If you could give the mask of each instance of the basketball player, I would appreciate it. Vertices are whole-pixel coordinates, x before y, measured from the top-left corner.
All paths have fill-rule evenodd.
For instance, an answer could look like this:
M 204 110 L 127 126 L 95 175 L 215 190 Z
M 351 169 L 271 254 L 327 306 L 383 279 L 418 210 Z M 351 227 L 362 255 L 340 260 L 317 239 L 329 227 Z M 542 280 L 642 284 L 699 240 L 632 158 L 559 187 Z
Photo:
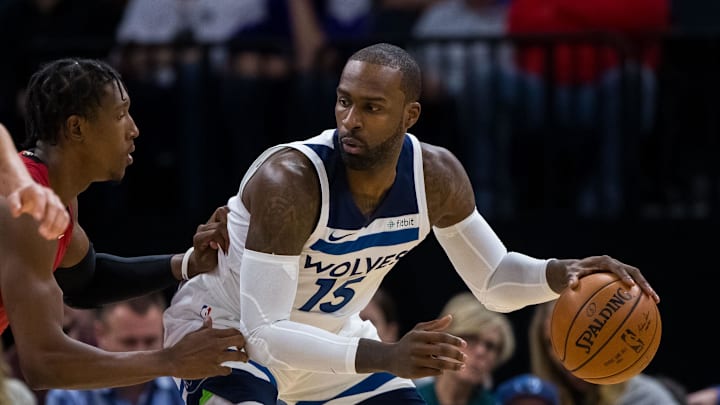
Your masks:
M 274 404 L 276 393 L 289 404 L 424 404 L 410 379 L 436 375 L 463 367 L 465 341 L 444 332 L 452 319 L 448 316 L 419 324 L 396 343 L 380 342 L 372 323 L 358 317 L 392 266 L 433 231 L 456 269 L 475 296 L 492 310 L 506 312 L 556 298 L 564 286 L 576 286 L 578 278 L 596 271 L 613 271 L 629 284 L 636 282 L 655 299 L 659 299 L 638 269 L 604 255 L 577 260 L 542 260 L 508 251 L 476 209 L 470 181 L 457 158 L 444 148 L 423 143 L 406 131 L 420 118 L 421 73 L 417 64 L 404 50 L 390 44 L 377 44 L 357 51 L 346 63 L 338 85 L 335 112 L 337 129 L 327 130 L 311 139 L 270 148 L 255 161 L 241 182 L 238 194 L 230 199 L 228 222 L 230 253 L 219 257 L 220 272 L 202 274 L 181 286 L 165 315 L 166 344 L 172 344 L 203 323 L 203 315 L 212 313 L 214 323 L 243 331 L 250 362 L 231 364 L 236 369 L 231 375 L 183 382 L 182 389 L 188 404 L 213 404 L 211 394 L 236 403 Z
M 69 216 L 64 205 L 56 194 L 49 188 L 36 183 L 30 176 L 18 155 L 11 137 L 4 126 L 0 123 L 0 196 L 5 196 L 13 218 L 25 213 L 30 215 L 39 223 L 38 232 L 47 239 L 56 239 L 69 224 Z
M 62 332 L 63 300 L 72 306 L 91 307 L 163 289 L 176 284 L 183 274 L 192 275 L 213 269 L 217 261 L 215 250 L 218 246 L 228 248 L 222 208 L 216 211 L 208 224 L 199 226 L 194 238 L 194 252 L 190 255 L 165 255 L 125 258 L 95 252 L 92 244 L 78 222 L 78 195 L 95 181 L 121 180 L 131 160 L 138 129 L 129 113 L 130 99 L 118 73 L 104 62 L 90 60 L 62 59 L 48 64 L 32 75 L 28 88 L 27 109 L 28 140 L 36 147 L 22 153 L 22 158 L 35 182 L 52 188 L 69 210 L 71 221 L 58 240 L 48 241 L 39 237 L 31 216 L 12 219 L 7 202 L 0 200 L 0 289 L 3 304 L 0 308 L 0 333 L 11 324 L 21 368 L 28 383 L 34 389 L 58 388 L 87 389 L 103 387 L 132 385 L 166 375 L 188 378 L 198 378 L 229 373 L 230 369 L 220 365 L 225 360 L 245 361 L 246 353 L 228 348 L 245 346 L 243 336 L 235 330 L 212 329 L 210 319 L 175 345 L 162 350 L 115 353 L 104 351 L 69 338 Z

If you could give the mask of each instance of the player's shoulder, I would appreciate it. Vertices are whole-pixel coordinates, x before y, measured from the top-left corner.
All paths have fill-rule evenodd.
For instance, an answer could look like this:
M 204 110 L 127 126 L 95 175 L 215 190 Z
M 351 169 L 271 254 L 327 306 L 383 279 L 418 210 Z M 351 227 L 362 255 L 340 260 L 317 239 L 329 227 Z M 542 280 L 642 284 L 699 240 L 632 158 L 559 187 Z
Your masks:
M 280 195 L 291 197 L 309 193 L 317 194 L 312 190 L 319 190 L 318 176 L 313 164 L 307 156 L 299 150 L 289 147 L 285 147 L 278 150 L 261 162 L 246 184 L 244 193 Z
M 310 159 L 303 152 L 291 147 L 284 147 L 271 155 L 259 165 L 257 172 L 261 177 L 269 177 L 269 180 L 278 181 L 296 180 L 309 176 L 314 177 L 315 171 L 314 166 Z
M 444 147 L 432 144 L 420 142 L 423 159 L 423 166 L 426 176 L 429 175 L 451 175 L 459 171 L 462 171 L 462 166 L 459 160 L 451 151 Z
M 436 145 L 422 143 L 424 185 L 425 189 L 429 215 L 431 224 L 436 225 L 442 225 L 446 219 L 452 223 L 467 216 L 468 210 L 474 206 L 474 195 L 470 181 L 459 159 L 449 149 Z

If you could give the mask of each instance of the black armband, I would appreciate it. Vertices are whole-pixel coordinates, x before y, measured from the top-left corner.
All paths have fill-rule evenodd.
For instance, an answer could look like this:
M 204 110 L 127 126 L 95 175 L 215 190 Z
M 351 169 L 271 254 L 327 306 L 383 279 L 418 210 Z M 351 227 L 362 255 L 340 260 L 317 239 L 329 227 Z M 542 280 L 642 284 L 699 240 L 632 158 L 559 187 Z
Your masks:
M 88 252 L 82 260 L 74 266 L 66 268 L 58 268 L 55 272 L 55 277 L 64 294 L 65 303 L 76 308 L 91 308 L 100 306 L 104 304 L 131 298 L 177 285 L 178 281 L 173 275 L 171 267 L 171 255 L 160 255 L 126 258 L 100 253 L 96 254 L 91 243 Z

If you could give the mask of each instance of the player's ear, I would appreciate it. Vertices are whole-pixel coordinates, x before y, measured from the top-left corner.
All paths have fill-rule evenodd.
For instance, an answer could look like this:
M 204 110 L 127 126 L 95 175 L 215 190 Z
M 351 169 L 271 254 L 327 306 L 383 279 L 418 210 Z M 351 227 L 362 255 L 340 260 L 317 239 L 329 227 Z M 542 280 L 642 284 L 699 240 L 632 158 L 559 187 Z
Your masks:
M 405 122 L 404 122 L 406 130 L 410 128 L 418 121 L 421 111 L 421 107 L 419 102 L 411 102 L 406 106 L 405 111 Z
M 66 120 L 65 125 L 65 134 L 71 139 L 77 141 L 81 141 L 83 138 L 83 133 L 82 128 L 84 119 L 78 115 L 74 115 L 69 116 Z

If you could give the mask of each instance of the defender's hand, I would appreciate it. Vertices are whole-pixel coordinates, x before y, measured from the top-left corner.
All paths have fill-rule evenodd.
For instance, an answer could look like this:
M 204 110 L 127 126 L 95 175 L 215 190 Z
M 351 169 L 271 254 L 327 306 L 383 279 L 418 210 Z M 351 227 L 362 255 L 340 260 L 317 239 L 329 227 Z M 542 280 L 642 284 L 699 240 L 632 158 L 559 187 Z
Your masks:
M 187 335 L 175 345 L 167 349 L 168 359 L 173 368 L 172 376 L 187 379 L 199 379 L 213 376 L 230 374 L 232 368 L 220 365 L 227 361 L 237 361 L 246 362 L 249 358 L 244 350 L 245 340 L 242 334 L 237 329 L 212 329 L 212 319 L 207 316 L 201 328 Z
M 188 273 L 189 277 L 214 270 L 218 264 L 217 257 L 217 250 L 221 249 L 226 253 L 229 248 L 229 238 L 227 228 L 227 218 L 229 211 L 228 206 L 223 206 L 216 209 L 214 213 L 206 223 L 199 225 L 193 238 L 193 244 L 194 250 L 189 260 Z

